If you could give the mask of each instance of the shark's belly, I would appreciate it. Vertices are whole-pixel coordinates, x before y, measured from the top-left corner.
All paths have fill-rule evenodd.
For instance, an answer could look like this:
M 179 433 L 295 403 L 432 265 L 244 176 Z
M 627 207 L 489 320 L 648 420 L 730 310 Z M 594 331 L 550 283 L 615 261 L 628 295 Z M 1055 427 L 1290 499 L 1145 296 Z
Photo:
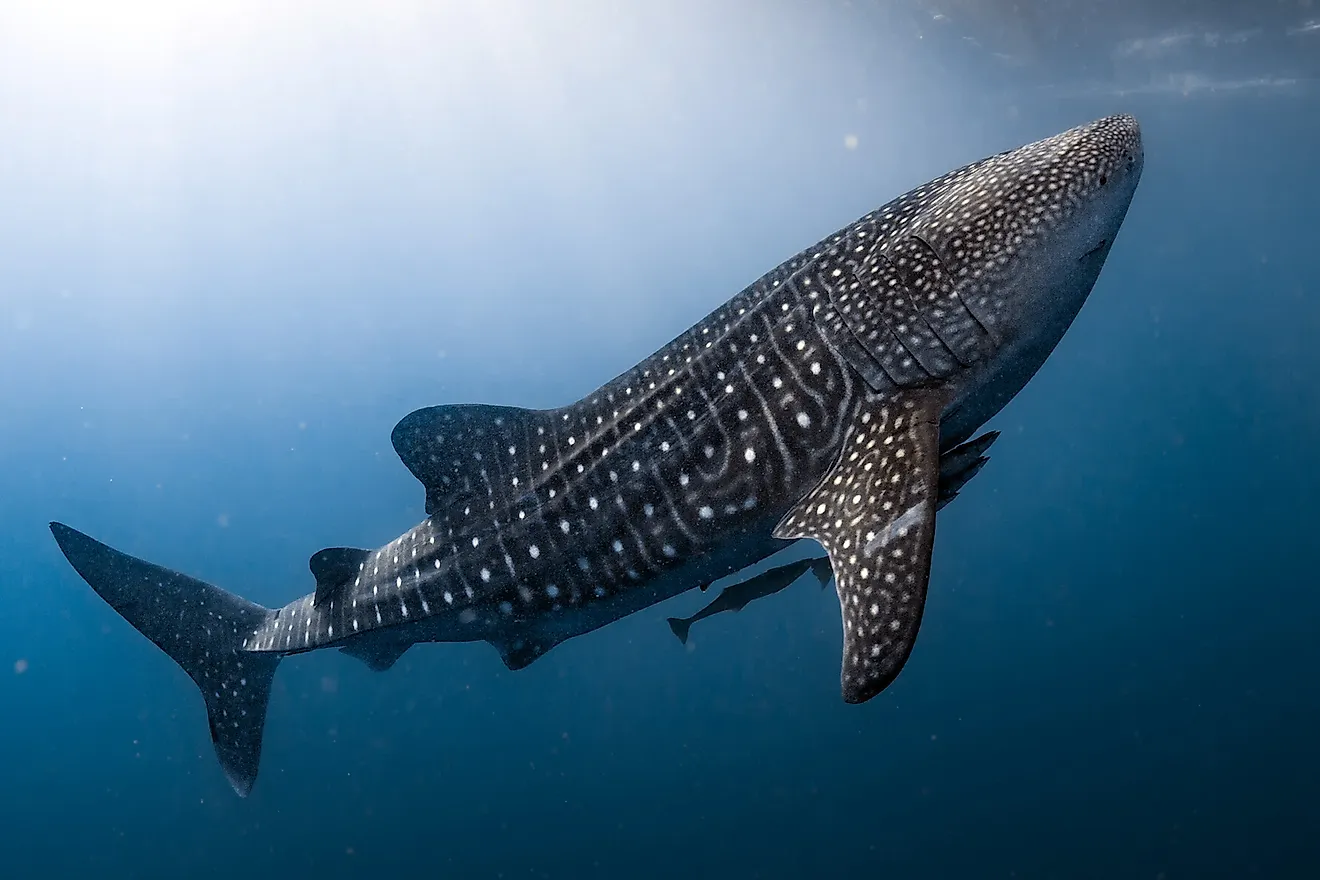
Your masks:
M 707 584 L 752 565 L 792 543 L 773 538 L 770 531 L 778 521 L 778 516 L 764 519 L 753 527 L 728 535 L 711 551 L 658 575 L 649 581 L 612 596 L 607 600 L 513 623 L 507 628 L 533 639 L 552 644 L 590 632 L 699 586 Z

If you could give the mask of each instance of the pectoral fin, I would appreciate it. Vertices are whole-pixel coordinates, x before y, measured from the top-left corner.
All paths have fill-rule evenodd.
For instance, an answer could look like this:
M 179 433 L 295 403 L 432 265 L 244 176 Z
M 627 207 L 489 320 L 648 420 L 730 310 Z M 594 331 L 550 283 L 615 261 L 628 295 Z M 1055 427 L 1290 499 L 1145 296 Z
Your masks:
M 839 459 L 818 486 L 794 506 L 775 529 L 774 536 L 783 539 L 812 538 L 820 542 L 828 554 L 836 580 L 843 621 L 844 643 L 841 682 L 845 702 L 861 703 L 877 695 L 896 678 L 912 650 L 924 608 L 934 535 L 939 472 L 939 421 L 946 397 L 940 389 L 914 389 L 889 398 L 877 397 L 864 403 L 853 418 Z
M 958 496 L 962 489 L 982 468 L 989 461 L 985 453 L 999 436 L 999 431 L 992 431 L 973 440 L 953 448 L 941 456 L 937 503 L 937 512 Z

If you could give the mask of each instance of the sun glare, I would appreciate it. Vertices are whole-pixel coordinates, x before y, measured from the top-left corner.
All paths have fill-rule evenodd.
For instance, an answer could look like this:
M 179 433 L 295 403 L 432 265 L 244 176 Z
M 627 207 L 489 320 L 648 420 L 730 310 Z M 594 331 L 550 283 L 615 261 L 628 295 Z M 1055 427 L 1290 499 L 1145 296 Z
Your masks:
M 230 40 L 238 27 L 262 8 L 251 0 L 236 0 L 209 4 L 185 0 L 8 0 L 0 6 L 0 29 L 5 32 L 3 40 L 37 61 L 98 69 L 111 76 L 153 71 L 195 47 Z
M 187 14 L 192 4 L 159 0 L 18 0 L 4 16 L 40 45 L 84 49 L 149 50 L 170 40 L 182 17 Z

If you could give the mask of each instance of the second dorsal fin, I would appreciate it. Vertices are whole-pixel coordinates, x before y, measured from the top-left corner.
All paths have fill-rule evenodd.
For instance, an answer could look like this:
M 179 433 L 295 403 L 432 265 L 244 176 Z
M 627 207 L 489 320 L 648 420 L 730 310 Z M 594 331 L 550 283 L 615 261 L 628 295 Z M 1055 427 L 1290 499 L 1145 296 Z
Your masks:
M 417 410 L 402 419 L 392 432 L 392 442 L 400 458 L 426 489 L 426 510 L 428 517 L 448 510 L 459 504 L 507 504 L 529 491 L 540 466 L 534 472 L 532 462 L 540 443 L 550 443 L 540 410 L 477 404 L 436 406 Z
M 340 591 L 342 587 L 355 577 L 361 566 L 370 554 L 370 551 L 356 548 L 325 548 L 314 554 L 309 561 L 309 567 L 316 580 L 316 589 L 313 603 L 317 608 Z

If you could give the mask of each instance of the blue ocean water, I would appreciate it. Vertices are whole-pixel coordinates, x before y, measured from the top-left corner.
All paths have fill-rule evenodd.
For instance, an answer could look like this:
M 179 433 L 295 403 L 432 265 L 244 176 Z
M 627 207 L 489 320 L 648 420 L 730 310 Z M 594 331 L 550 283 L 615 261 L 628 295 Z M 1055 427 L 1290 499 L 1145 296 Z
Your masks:
M 0 427 L 0 845 L 6 877 L 346 877 L 382 874 L 466 877 L 1320 877 L 1320 759 L 1316 755 L 1320 603 L 1311 561 L 1320 504 L 1320 346 L 1315 204 L 1320 194 L 1320 26 L 1307 6 L 907 3 L 232 4 L 219 8 L 129 0 L 115 6 L 19 0 L 0 11 Z M 65 563 L 45 524 L 58 518 L 125 550 L 274 606 L 312 589 L 306 558 L 323 545 L 378 546 L 422 518 L 422 492 L 389 446 L 394 422 L 418 406 L 469 401 L 548 407 L 575 399 L 639 360 L 782 259 L 893 196 L 955 166 L 1112 112 L 1134 112 L 1144 125 L 1147 164 L 1135 202 L 1089 303 L 1046 367 L 990 426 L 1003 431 L 988 466 L 941 515 L 927 612 L 915 653 L 896 684 L 863 707 L 840 701 L 838 602 L 808 584 L 698 625 L 686 650 L 663 623 L 708 601 L 692 592 L 565 645 L 516 674 L 486 644 L 420 646 L 382 675 L 332 651 L 288 659 L 275 678 L 259 781 L 248 800 L 236 798 L 214 760 L 202 704 L 188 678 L 98 599 Z

